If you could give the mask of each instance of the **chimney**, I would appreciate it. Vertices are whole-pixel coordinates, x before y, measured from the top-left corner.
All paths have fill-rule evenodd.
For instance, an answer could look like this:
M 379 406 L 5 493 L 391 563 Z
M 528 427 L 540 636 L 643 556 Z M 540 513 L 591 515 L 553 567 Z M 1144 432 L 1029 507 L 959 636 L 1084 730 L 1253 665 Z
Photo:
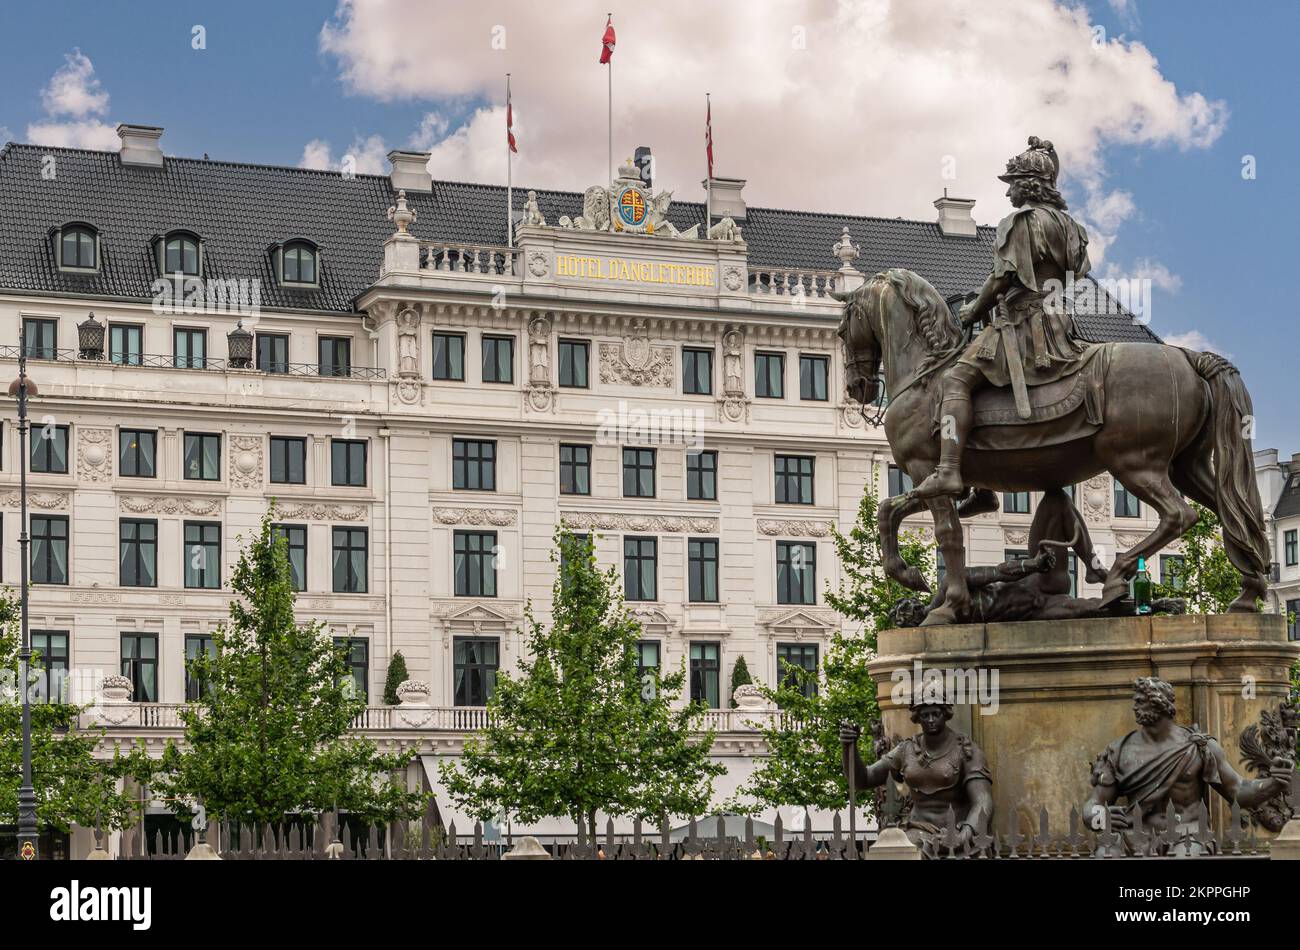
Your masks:
M 978 232 L 973 216 L 974 199 L 949 198 L 945 187 L 943 197 L 934 201 L 934 207 L 939 211 L 938 224 L 944 237 L 953 236 L 976 237 Z
M 147 166 L 161 168 L 165 162 L 159 143 L 164 130 L 160 127 L 126 124 L 118 124 L 116 130 L 120 140 L 120 160 L 124 165 Z
M 712 215 L 716 220 L 727 216 L 739 223 L 745 221 L 747 214 L 746 206 L 742 194 L 746 179 L 723 178 L 716 177 L 703 181 L 702 185 L 707 189 L 711 186 Z
M 427 167 L 430 156 L 429 152 L 413 152 L 398 150 L 388 152 L 387 157 L 391 165 L 390 178 L 391 187 L 394 191 L 419 192 L 432 193 L 432 178 Z

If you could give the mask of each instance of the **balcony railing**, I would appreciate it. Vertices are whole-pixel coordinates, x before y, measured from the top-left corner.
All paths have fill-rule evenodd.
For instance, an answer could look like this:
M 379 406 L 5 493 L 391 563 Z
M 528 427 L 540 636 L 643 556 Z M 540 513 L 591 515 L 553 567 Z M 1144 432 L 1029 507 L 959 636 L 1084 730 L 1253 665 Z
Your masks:
M 835 287 L 837 272 L 832 270 L 796 269 L 764 267 L 750 267 L 748 280 L 751 294 L 791 297 L 803 297 L 819 300 L 830 300 L 830 293 Z
M 438 242 L 422 242 L 420 248 L 420 269 L 460 274 L 508 277 L 517 275 L 515 264 L 518 253 L 517 249 L 494 246 L 485 246 Z
M 75 349 L 57 349 L 28 347 L 27 360 L 69 363 L 93 366 L 120 366 L 130 368 L 140 367 L 222 372 L 233 371 L 237 372 L 327 378 L 343 378 L 373 380 L 387 379 L 387 372 L 385 368 L 276 362 L 267 367 L 252 366 L 245 368 L 231 367 L 229 359 L 206 357 L 181 357 L 158 354 L 123 354 L 111 359 L 82 359 Z M 0 346 L 0 359 L 18 359 L 21 347 L 14 345 Z

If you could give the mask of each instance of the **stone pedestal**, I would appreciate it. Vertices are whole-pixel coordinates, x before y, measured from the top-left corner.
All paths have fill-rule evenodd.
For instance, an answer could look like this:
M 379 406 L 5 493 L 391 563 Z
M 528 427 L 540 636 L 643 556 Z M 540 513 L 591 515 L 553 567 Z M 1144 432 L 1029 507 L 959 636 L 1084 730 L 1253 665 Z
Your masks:
M 1133 681 L 1140 676 L 1158 676 L 1175 686 L 1178 723 L 1198 726 L 1220 741 L 1235 769 L 1248 778 L 1236 741 L 1242 730 L 1288 696 L 1290 669 L 1300 654 L 1300 643 L 1288 642 L 1285 621 L 1281 615 L 1234 614 L 1221 616 L 1129 617 L 1090 620 L 1001 623 L 887 630 L 878 635 L 878 657 L 868 666 L 876 683 L 887 735 L 909 736 L 919 730 L 910 720 L 906 696 L 918 667 L 962 674 L 953 681 L 967 688 L 965 701 L 956 705 L 953 727 L 970 735 L 986 754 L 993 776 L 996 831 L 1006 832 L 1010 813 L 1019 813 L 1022 833 L 1037 833 L 1039 806 L 1046 806 L 1055 833 L 1067 831 L 1071 807 L 1080 807 L 1090 793 L 1090 765 L 1108 743 L 1136 728 L 1132 710 Z M 1228 812 L 1218 795 L 1212 795 L 1212 817 L 1218 830 Z

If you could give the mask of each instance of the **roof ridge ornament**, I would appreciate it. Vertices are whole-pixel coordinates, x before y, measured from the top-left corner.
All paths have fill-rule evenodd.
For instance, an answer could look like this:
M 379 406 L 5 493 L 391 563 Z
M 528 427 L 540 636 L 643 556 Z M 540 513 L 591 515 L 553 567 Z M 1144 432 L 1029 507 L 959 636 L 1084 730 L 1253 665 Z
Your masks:
M 405 190 L 401 188 L 398 192 L 396 204 L 388 208 L 387 215 L 388 220 L 393 221 L 397 226 L 397 235 L 407 235 L 409 225 L 415 222 L 418 216 L 414 209 L 409 208 Z

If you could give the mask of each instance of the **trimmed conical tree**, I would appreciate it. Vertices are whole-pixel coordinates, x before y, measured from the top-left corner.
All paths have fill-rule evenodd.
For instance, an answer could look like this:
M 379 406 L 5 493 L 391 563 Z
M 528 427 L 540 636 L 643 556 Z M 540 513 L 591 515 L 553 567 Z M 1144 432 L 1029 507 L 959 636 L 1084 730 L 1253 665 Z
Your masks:
M 409 677 L 405 660 L 401 652 L 397 651 L 393 655 L 388 667 L 383 696 L 384 702 L 389 705 L 398 705 L 400 701 L 397 691 L 398 686 Z

